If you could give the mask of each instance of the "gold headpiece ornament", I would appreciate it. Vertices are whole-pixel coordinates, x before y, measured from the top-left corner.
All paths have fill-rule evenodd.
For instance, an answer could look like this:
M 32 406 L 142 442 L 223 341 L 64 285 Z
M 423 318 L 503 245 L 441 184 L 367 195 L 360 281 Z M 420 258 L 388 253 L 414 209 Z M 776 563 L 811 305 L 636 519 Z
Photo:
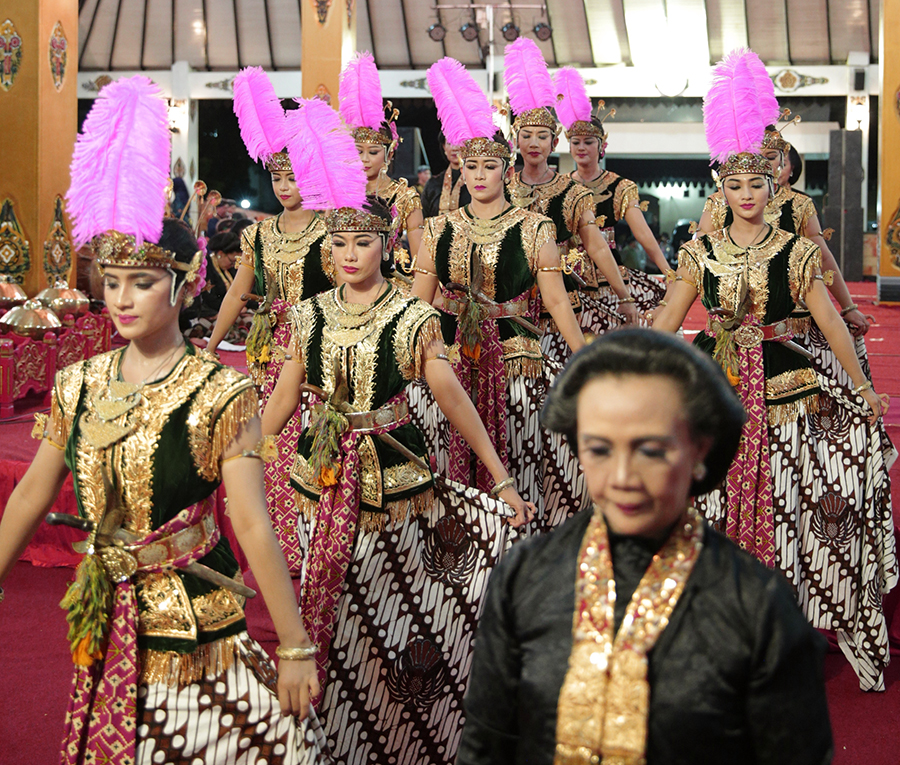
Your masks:
M 292 172 L 293 170 L 287 151 L 281 151 L 273 154 L 269 160 L 265 164 L 266 170 L 271 173 L 274 172 Z
M 713 177 L 718 186 L 725 177 L 740 174 L 754 174 L 763 175 L 774 180 L 774 173 L 770 163 L 765 157 L 756 153 L 742 152 L 732 155 L 713 172 Z
M 791 118 L 791 113 L 790 109 L 786 108 L 779 114 L 779 121 L 784 121 L 785 123 L 780 129 L 776 127 L 766 130 L 762 145 L 762 150 L 772 149 L 781 151 L 784 154 L 790 151 L 792 145 L 784 139 L 781 132 L 790 125 L 801 123 L 801 115 L 796 115 Z
M 549 108 L 545 107 L 541 107 L 525 111 L 517 115 L 512 125 L 513 133 L 517 135 L 520 130 L 526 127 L 541 127 L 549 129 L 554 132 L 554 136 L 558 136 L 561 130 L 561 126 Z
M 188 272 L 192 265 L 177 261 L 173 252 L 152 243 L 144 242 L 140 247 L 136 247 L 134 236 L 111 230 L 93 238 L 92 247 L 96 254 L 96 261 L 99 266 L 161 268 Z
M 349 207 L 343 207 L 326 214 L 325 219 L 326 228 L 329 234 L 340 232 L 376 232 L 382 234 L 390 234 L 392 230 L 392 222 L 366 210 Z
M 400 114 L 399 109 L 393 107 L 392 101 L 386 101 L 384 107 L 386 115 L 385 123 L 387 127 L 388 134 L 380 130 L 374 130 L 368 127 L 358 127 L 353 129 L 352 133 L 354 141 L 358 143 L 380 144 L 386 146 L 386 153 L 385 160 L 386 164 L 391 161 L 398 146 L 402 140 L 399 136 L 395 123 Z
M 570 129 L 566 131 L 566 135 L 567 139 L 577 136 L 597 137 L 601 142 L 606 141 L 608 134 L 603 123 L 608 118 L 614 118 L 616 114 L 616 108 L 610 108 L 601 118 L 600 113 L 605 107 L 605 102 L 601 100 L 597 104 L 596 114 L 590 121 L 580 120 L 573 122 Z
M 504 142 L 499 142 L 490 138 L 482 137 L 476 137 L 466 141 L 460 149 L 459 154 L 460 159 L 464 161 L 473 157 L 493 157 L 504 160 L 508 163 L 511 159 L 511 153 L 508 145 Z

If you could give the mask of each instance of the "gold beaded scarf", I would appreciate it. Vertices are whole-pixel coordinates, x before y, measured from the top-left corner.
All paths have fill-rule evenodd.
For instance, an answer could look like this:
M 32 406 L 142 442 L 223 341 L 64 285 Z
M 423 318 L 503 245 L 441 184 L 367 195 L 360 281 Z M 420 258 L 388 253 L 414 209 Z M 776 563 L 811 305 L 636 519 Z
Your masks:
M 645 761 L 650 690 L 647 678 L 649 652 L 666 626 L 702 548 L 703 525 L 698 512 L 690 507 L 656 554 L 632 596 L 618 633 L 614 635 L 615 583 L 606 525 L 602 515 L 596 507 L 580 548 L 573 629 L 574 640 L 568 668 L 559 698 L 554 765 L 643 765 Z

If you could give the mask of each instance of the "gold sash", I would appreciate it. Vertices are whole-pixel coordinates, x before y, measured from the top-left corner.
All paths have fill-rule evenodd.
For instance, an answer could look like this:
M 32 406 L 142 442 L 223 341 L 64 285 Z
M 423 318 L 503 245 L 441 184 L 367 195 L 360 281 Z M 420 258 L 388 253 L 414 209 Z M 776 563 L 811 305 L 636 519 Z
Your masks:
M 642 765 L 645 761 L 650 690 L 647 678 L 648 662 L 647 655 L 666 626 L 702 548 L 703 527 L 698 511 L 689 508 L 652 561 L 632 596 L 618 633 L 614 636 L 615 583 L 606 525 L 602 514 L 596 510 L 583 539 L 579 556 L 572 648 L 569 665 L 559 699 L 554 765 Z

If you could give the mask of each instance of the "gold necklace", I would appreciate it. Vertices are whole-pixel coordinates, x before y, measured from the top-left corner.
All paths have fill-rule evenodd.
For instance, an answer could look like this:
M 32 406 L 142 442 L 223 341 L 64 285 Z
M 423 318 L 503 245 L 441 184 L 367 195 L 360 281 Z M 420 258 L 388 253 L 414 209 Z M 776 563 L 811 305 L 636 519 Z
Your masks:
M 343 285 L 337 296 L 338 297 L 337 304 L 342 311 L 350 316 L 357 317 L 362 317 L 376 307 L 385 295 L 390 291 L 391 287 L 390 282 L 384 281 L 385 289 L 380 290 L 379 293 L 371 303 L 351 303 L 346 301 L 343 295 L 345 287 Z

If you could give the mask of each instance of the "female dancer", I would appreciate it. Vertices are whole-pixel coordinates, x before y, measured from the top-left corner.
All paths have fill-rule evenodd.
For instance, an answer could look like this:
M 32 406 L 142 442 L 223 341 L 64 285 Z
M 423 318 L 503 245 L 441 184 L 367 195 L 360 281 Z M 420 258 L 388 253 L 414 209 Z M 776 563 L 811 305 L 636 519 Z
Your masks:
M 380 198 L 396 217 L 395 228 L 407 237 L 408 249 L 403 248 L 398 237 L 395 244 L 394 261 L 397 268 L 405 275 L 411 275 L 412 257 L 419 249 L 424 221 L 421 198 L 414 188 L 410 188 L 406 179 L 394 180 L 387 175 L 399 141 L 395 123 L 399 113 L 390 103 L 382 104 L 380 79 L 371 53 L 358 53 L 341 74 L 339 94 L 340 111 L 347 125 L 351 128 L 367 178 L 366 193 Z
M 823 677 L 825 642 L 803 619 L 785 582 L 710 528 L 691 506 L 692 498 L 724 478 L 739 441 L 744 414 L 730 385 L 710 358 L 677 339 L 642 329 L 628 329 L 601 337 L 574 357 L 551 391 L 541 419 L 546 426 L 565 435 L 585 471 L 595 505 L 550 534 L 514 547 L 492 575 L 473 659 L 458 765 L 640 763 L 651 765 L 725 762 L 735 765 L 822 765 L 830 761 L 832 743 Z
M 719 66 L 704 108 L 711 153 L 719 160 L 723 194 L 733 214 L 731 226 L 683 245 L 679 253 L 679 267 L 668 305 L 654 321 L 654 328 L 676 331 L 698 295 L 710 314 L 706 332 L 699 334 L 695 344 L 715 356 L 739 390 L 748 416 L 741 445 L 724 488 L 704 496 L 699 504 L 712 522 L 769 566 L 777 566 L 796 590 L 801 605 L 814 627 L 837 630 L 838 641 L 865 690 L 881 690 L 889 652 L 881 598 L 898 581 L 888 473 L 894 450 L 875 422 L 886 408 L 860 367 L 851 339 L 821 280 L 819 248 L 812 242 L 767 224 L 764 211 L 774 191 L 772 165 L 758 153 L 768 115 L 757 104 L 737 101 L 729 94 L 746 90 L 746 74 L 758 60 L 750 51 L 731 53 Z M 789 316 L 799 303 L 805 303 L 853 383 L 849 394 L 813 369 L 804 348 L 794 342 Z M 755 144 L 740 142 L 756 119 L 758 130 Z M 732 114 L 742 114 L 741 131 L 733 123 Z M 828 411 L 828 428 L 819 412 Z
M 765 216 L 767 223 L 789 232 L 804 236 L 812 241 L 820 248 L 824 273 L 828 276 L 827 287 L 839 305 L 841 314 L 853 335 L 859 337 L 865 335 L 870 326 L 870 322 L 854 303 L 835 259 L 827 245 L 812 198 L 792 189 L 788 180 L 790 176 L 787 157 L 792 148 L 775 126 L 767 126 L 761 152 L 771 164 L 777 182 L 775 194 L 767 205 Z M 711 233 L 731 224 L 733 214 L 720 191 L 709 197 L 698 225 L 702 233 Z M 808 318 L 808 311 L 794 319 Z M 864 344 L 858 344 L 862 349 L 865 354 Z
M 462 65 L 448 57 L 429 69 L 428 79 L 448 141 L 461 146 L 462 172 L 473 202 L 453 213 L 429 219 L 417 262 L 413 293 L 426 300 L 440 290 L 441 327 L 457 375 L 475 402 L 479 414 L 505 464 L 513 467 L 525 496 L 535 502 L 540 496 L 548 500 L 539 520 L 539 529 L 560 520 L 546 515 L 551 508 L 562 517 L 580 507 L 580 493 L 570 494 L 570 480 L 577 472 L 560 443 L 544 436 L 537 420 L 547 381 L 535 323 L 538 319 L 536 292 L 568 344 L 576 351 L 585 342 L 565 293 L 551 221 L 510 204 L 504 195 L 503 181 L 509 170 L 510 150 L 502 136 L 496 137 L 488 101 Z M 471 476 L 471 451 L 459 435 L 439 418 L 424 415 L 428 433 L 437 439 L 439 459 L 450 459 L 445 469 L 451 478 L 466 482 Z M 484 491 L 491 487 L 491 478 L 482 463 L 475 466 L 475 485 Z
M 581 257 L 572 247 L 576 234 L 582 243 L 584 250 L 609 283 L 618 300 L 614 311 L 594 314 L 597 323 L 586 328 L 597 334 L 624 323 L 637 322 L 635 301 L 624 281 L 615 260 L 598 228 L 593 210 L 594 202 L 589 190 L 569 177 L 559 174 L 549 166 L 548 158 L 557 145 L 560 126 L 549 109 L 557 102 L 556 91 L 540 51 L 532 40 L 521 37 L 505 49 L 505 79 L 511 107 L 516 114 L 513 127 L 517 148 L 525 163 L 521 172 L 511 174 L 507 182 L 508 195 L 515 206 L 546 215 L 553 221 L 564 270 L 578 274 Z M 552 359 L 564 362 L 570 352 L 559 332 L 550 330 L 542 340 L 542 351 Z M 575 281 L 570 277 L 567 286 L 573 306 L 579 310 L 581 303 Z
M 333 287 L 334 269 L 329 252 L 323 246 L 326 234 L 324 222 L 317 212 L 306 207 L 299 193 L 289 155 L 284 151 L 289 123 L 271 84 L 262 68 L 250 67 L 241 71 L 235 79 L 234 104 L 244 142 L 253 160 L 262 159 L 271 174 L 272 187 L 283 207 L 282 213 L 246 228 L 241 235 L 242 256 L 237 274 L 223 301 L 207 349 L 215 351 L 251 297 L 260 303 L 247 339 L 248 369 L 258 388 L 263 406 L 271 394 L 281 370 L 290 338 L 289 309 L 303 300 Z M 277 439 L 279 455 L 265 466 L 267 499 L 270 514 L 292 575 L 299 576 L 307 530 L 300 524 L 292 490 L 287 479 L 291 464 L 290 456 L 302 427 L 298 412 L 289 419 Z
M 91 239 L 103 274 L 105 298 L 114 324 L 128 346 L 73 365 L 57 373 L 43 439 L 31 467 L 11 497 L 0 524 L 0 582 L 5 577 L 55 499 L 68 472 L 74 476 L 80 518 L 70 519 L 88 534 L 76 578 L 65 597 L 75 672 L 61 759 L 62 763 L 220 763 L 238 763 L 249 751 L 266 760 L 293 763 L 321 762 L 314 718 L 301 727 L 289 715 L 305 716 L 318 685 L 311 656 L 315 654 L 298 614 L 290 580 L 265 509 L 257 396 L 249 379 L 194 351 L 178 331 L 178 312 L 202 288 L 202 255 L 188 227 L 163 215 L 170 157 L 167 108 L 155 84 L 136 76 L 106 86 L 88 116 L 75 149 L 68 203 L 79 245 Z M 261 648 L 247 636 L 242 606 L 246 593 L 235 557 L 216 524 L 213 494 L 221 480 L 228 488 L 232 524 L 264 594 L 281 642 L 278 678 Z M 115 212 L 99 206 L 117 189 Z M 130 151 L 137 151 L 141 163 L 127 162 Z
M 424 301 L 405 295 L 384 277 L 391 272 L 391 213 L 371 196 L 364 206 L 340 207 L 326 216 L 336 265 L 341 275 L 341 287 L 312 298 L 294 309 L 291 353 L 263 416 L 263 432 L 276 433 L 298 405 L 301 385 L 312 385 L 318 396 L 310 424 L 297 443 L 291 477 L 304 511 L 315 518 L 315 532 L 307 554 L 301 612 L 316 645 L 324 694 L 320 709 L 335 758 L 344 763 L 406 761 L 424 765 L 454 761 L 471 640 L 488 571 L 506 545 L 504 517 L 514 512 L 476 492 L 435 498 L 435 484 L 422 434 L 410 423 L 405 391 L 410 381 L 424 377 L 447 417 L 473 447 L 492 473 L 492 494 L 511 504 L 519 525 L 530 514 L 447 361 L 436 311 Z M 319 127 L 315 150 L 328 152 L 301 170 L 299 157 L 295 162 L 302 189 L 307 181 L 321 184 L 324 171 L 335 194 L 323 206 L 336 206 L 363 198 L 364 177 L 351 136 L 341 132 L 339 116 L 321 101 L 310 101 L 301 107 Z M 311 145 L 300 136 L 290 144 L 292 159 Z
M 662 275 L 671 270 L 644 217 L 636 183 L 600 167 L 600 160 L 605 154 L 608 135 L 601 118 L 592 115 L 591 102 L 585 90 L 584 82 L 577 70 L 566 67 L 556 73 L 554 83 L 561 98 L 556 106 L 557 116 L 564 127 L 576 168 L 569 176 L 592 191 L 594 204 L 594 212 L 604 238 L 611 250 L 616 248 L 615 224 L 624 218 L 633 233 Z M 645 312 L 657 306 L 664 296 L 665 288 L 658 282 L 641 271 L 626 269 L 628 285 L 640 312 Z M 582 290 L 609 297 L 608 283 L 598 279 L 592 262 L 584 261 L 582 276 L 588 284 Z M 588 326 L 596 320 L 586 316 L 587 306 L 582 315 L 582 326 Z M 615 309 L 613 305 L 605 307 L 606 314 Z

